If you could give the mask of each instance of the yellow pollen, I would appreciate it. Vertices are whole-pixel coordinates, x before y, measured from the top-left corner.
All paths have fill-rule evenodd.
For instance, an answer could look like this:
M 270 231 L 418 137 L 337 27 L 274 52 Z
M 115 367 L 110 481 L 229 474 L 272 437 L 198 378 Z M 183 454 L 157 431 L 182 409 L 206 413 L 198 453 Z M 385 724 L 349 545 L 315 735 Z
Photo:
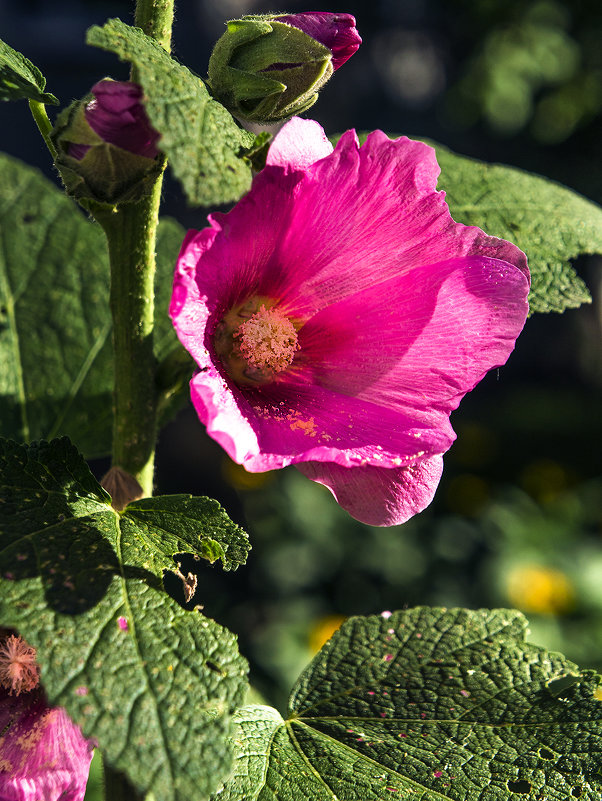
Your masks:
M 242 324 L 234 334 L 241 355 L 250 366 L 261 371 L 269 371 L 275 374 L 285 370 L 293 360 L 295 353 L 299 348 L 296 329 L 290 319 L 276 308 L 267 308 L 262 304 L 258 311 Z

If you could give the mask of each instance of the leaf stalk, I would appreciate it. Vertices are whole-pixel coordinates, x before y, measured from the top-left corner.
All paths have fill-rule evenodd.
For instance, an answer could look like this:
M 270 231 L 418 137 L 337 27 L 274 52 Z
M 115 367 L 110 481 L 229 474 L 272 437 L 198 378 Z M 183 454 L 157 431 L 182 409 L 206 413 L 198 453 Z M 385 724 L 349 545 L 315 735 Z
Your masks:
M 52 129 L 52 125 L 48 117 L 44 103 L 29 99 L 29 107 L 35 122 L 52 156 L 53 160 L 56 160 L 57 152 L 52 141 L 50 136 Z

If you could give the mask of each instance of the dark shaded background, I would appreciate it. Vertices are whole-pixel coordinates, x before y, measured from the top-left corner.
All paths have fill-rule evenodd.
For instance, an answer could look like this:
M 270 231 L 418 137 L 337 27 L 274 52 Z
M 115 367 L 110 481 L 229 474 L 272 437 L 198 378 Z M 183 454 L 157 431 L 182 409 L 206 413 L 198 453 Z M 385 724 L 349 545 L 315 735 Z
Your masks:
M 325 491 L 290 469 L 276 475 L 250 476 L 229 461 L 205 434 L 192 411 L 186 410 L 160 434 L 157 463 L 157 490 L 216 496 L 249 533 L 254 547 L 248 565 L 233 575 L 201 567 L 199 598 L 207 613 L 239 633 L 243 652 L 251 659 L 253 681 L 271 702 L 282 705 L 293 680 L 324 636 L 346 615 L 424 603 L 473 606 L 507 605 L 523 609 L 532 621 L 533 639 L 589 665 L 602 666 L 602 523 L 600 463 L 602 366 L 599 258 L 582 258 L 577 265 L 597 302 L 561 315 L 541 315 L 530 319 L 507 366 L 488 375 L 451 418 L 459 437 L 446 459 L 446 471 L 435 501 L 427 511 L 403 527 L 376 530 L 351 520 Z M 335 76 L 310 113 L 331 133 L 355 126 L 436 139 L 462 154 L 521 167 L 561 181 L 599 203 L 602 199 L 601 149 L 602 135 L 602 13 L 599 1 L 534 2 L 527 0 L 350 0 L 343 10 L 354 13 L 365 44 Z M 85 29 L 114 15 L 131 24 L 133 4 L 92 0 L 0 0 L 0 37 L 29 57 L 47 75 L 48 87 L 64 105 L 85 94 L 99 77 L 127 78 L 127 67 L 107 53 L 84 46 Z M 247 0 L 179 0 L 174 31 L 174 55 L 197 73 L 204 75 L 212 42 L 222 33 L 224 19 L 274 8 Z M 47 154 L 24 102 L 1 107 L 0 148 L 38 166 L 54 178 Z M 204 211 L 187 208 L 176 183 L 166 181 L 164 210 L 189 227 L 201 227 Z M 310 10 L 291 1 L 285 11 Z M 333 10 L 314 1 L 311 10 Z

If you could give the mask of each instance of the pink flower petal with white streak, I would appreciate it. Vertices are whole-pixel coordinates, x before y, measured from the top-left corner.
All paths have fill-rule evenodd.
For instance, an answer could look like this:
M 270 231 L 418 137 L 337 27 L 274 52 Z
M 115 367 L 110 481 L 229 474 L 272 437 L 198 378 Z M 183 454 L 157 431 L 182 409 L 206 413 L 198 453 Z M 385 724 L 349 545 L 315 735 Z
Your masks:
M 328 156 L 333 152 L 333 147 L 319 123 L 313 120 L 294 117 L 284 126 L 275 138 L 269 149 L 266 161 L 266 167 L 281 167 L 288 171 L 293 170 L 304 170 L 320 159 Z
M 440 455 L 403 468 L 389 469 L 370 466 L 347 468 L 334 464 L 306 462 L 296 466 L 307 477 L 328 487 L 342 508 L 359 521 L 374 526 L 389 526 L 403 523 L 427 507 L 433 498 L 443 470 L 443 460 Z

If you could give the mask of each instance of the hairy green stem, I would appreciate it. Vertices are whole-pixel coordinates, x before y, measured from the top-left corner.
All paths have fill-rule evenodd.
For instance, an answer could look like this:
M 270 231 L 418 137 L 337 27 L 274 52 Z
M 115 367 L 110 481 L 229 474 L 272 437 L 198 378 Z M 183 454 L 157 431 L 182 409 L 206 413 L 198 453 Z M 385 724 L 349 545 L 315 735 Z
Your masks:
M 168 52 L 170 52 L 171 38 L 174 10 L 174 0 L 137 0 L 135 18 L 135 25 L 143 30 L 146 34 L 152 38 Z
M 111 270 L 110 302 L 113 324 L 114 379 L 113 438 L 112 454 L 113 466 L 119 466 L 136 478 L 146 495 L 151 495 L 153 487 L 154 455 L 157 430 L 157 412 L 156 365 L 153 350 L 155 255 L 156 235 L 163 173 L 161 172 L 148 196 L 136 203 L 120 205 L 110 210 L 98 207 L 92 211 L 105 232 L 108 242 Z M 175 0 L 137 0 L 135 23 L 169 52 Z M 134 67 L 131 76 L 136 79 Z
M 56 160 L 57 154 L 55 147 L 51 140 L 50 135 L 52 127 L 46 111 L 45 105 L 39 101 L 29 100 L 29 107 L 33 117 L 42 136 L 52 156 L 53 160 Z
M 156 365 L 153 350 L 155 251 L 161 188 L 161 175 L 156 182 L 150 195 L 136 204 L 123 204 L 114 210 L 95 211 L 95 216 L 104 229 L 108 241 L 111 269 L 110 303 L 113 322 L 114 377 L 113 465 L 121 467 L 136 478 L 147 496 L 152 494 L 157 415 Z

